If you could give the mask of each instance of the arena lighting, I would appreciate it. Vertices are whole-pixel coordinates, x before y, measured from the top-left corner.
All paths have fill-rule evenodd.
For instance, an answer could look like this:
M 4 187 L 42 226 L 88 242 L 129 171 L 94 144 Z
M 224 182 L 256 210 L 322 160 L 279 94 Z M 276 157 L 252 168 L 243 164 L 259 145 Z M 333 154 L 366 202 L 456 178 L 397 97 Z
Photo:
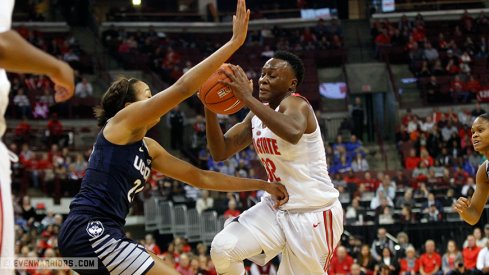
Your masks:
M 141 4 L 141 0 L 132 0 L 132 5 L 135 6 L 140 6 Z

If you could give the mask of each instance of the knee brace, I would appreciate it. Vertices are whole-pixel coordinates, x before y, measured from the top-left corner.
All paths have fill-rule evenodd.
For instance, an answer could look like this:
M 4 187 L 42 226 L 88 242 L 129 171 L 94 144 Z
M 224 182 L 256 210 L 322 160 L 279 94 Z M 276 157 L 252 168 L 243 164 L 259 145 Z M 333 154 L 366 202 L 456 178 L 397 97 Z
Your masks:
M 235 248 L 238 241 L 237 237 L 231 234 L 229 234 L 223 231 L 217 234 L 212 242 L 211 246 L 211 250 L 210 252 L 212 260 L 217 270 L 226 270 L 230 266 L 231 262 L 237 261 L 241 261 L 240 259 L 236 259 L 236 255 Z

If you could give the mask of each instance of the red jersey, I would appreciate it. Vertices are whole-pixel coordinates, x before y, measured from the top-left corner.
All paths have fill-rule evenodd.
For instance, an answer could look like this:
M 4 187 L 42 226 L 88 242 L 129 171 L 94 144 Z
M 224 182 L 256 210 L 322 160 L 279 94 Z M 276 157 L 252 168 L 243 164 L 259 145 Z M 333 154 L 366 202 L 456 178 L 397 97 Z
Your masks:
M 441 267 L 441 258 L 439 254 L 435 252 L 431 254 L 423 253 L 419 259 L 419 267 L 423 269 L 425 273 L 430 273 L 434 271 L 436 266 Z

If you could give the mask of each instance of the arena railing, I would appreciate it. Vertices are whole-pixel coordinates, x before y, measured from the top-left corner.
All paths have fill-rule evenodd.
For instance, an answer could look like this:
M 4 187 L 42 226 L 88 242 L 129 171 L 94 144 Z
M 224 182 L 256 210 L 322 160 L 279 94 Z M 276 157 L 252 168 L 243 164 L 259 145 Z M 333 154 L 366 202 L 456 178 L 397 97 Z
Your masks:
M 443 0 L 439 1 L 437 0 L 433 1 L 417 0 L 408 0 L 410 1 L 402 0 L 396 0 L 394 6 L 395 4 L 395 10 L 399 12 L 404 11 L 422 11 L 441 10 L 462 9 L 479 8 L 484 7 L 487 1 L 481 0 L 466 0 L 462 1 L 458 0 Z M 378 10 L 382 9 L 379 5 Z
M 373 14 L 370 21 L 379 19 L 380 20 L 386 19 L 398 21 L 396 20 L 400 19 L 404 15 L 413 20 L 416 16 L 421 15 L 425 21 L 441 21 L 458 20 L 466 11 L 462 9 L 455 10 L 431 11 L 427 11 L 399 12 L 379 14 Z M 489 13 L 488 7 L 483 9 L 468 9 L 466 10 L 470 15 L 475 16 L 479 16 L 480 12 Z
M 224 33 L 232 31 L 232 22 L 120 22 L 108 21 L 101 24 L 100 31 L 101 32 L 110 28 L 117 28 L 121 27 L 130 32 L 138 31 L 142 29 L 146 29 L 152 26 L 157 31 L 163 32 L 188 33 Z M 249 30 L 254 30 L 271 29 L 276 26 L 280 26 L 282 28 L 293 28 L 312 27 L 316 25 L 319 19 L 316 19 L 286 18 L 288 19 L 263 19 L 253 20 L 249 22 Z M 324 22 L 328 25 L 328 20 Z

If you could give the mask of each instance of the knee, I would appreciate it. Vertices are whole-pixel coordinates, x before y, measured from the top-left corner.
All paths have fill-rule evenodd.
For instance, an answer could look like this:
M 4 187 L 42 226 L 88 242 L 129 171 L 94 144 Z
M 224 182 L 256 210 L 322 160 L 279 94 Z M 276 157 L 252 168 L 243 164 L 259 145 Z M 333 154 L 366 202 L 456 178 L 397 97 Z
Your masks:
M 234 235 L 227 234 L 223 231 L 216 235 L 213 241 L 212 241 L 210 253 L 213 262 L 217 270 L 225 269 L 229 266 L 232 261 L 237 260 L 233 257 L 236 244 L 238 240 Z

